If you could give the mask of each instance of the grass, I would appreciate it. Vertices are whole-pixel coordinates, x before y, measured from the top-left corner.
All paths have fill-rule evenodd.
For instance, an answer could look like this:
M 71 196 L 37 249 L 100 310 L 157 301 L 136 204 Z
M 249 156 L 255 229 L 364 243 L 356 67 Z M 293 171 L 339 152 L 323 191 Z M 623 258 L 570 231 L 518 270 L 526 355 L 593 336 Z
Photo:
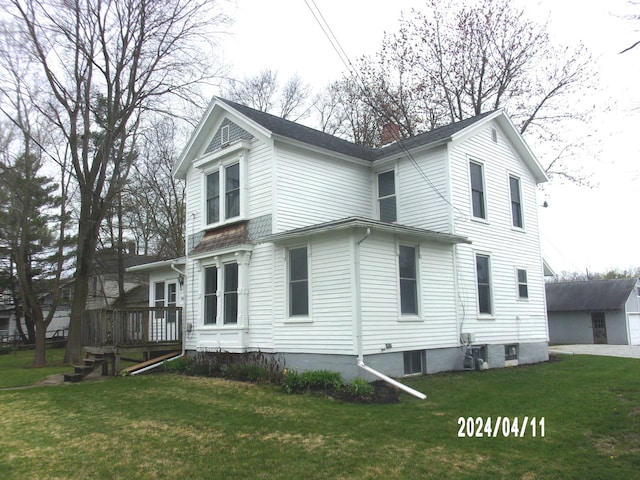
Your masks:
M 43 380 L 48 376 L 56 373 L 71 372 L 71 368 L 63 364 L 65 349 L 47 349 L 47 356 L 48 366 L 37 368 L 32 367 L 34 352 L 33 350 L 16 350 L 0 355 L 0 388 L 30 385 L 37 383 Z
M 77 384 L 0 391 L 0 479 L 180 479 L 184 478 L 331 479 L 424 479 L 435 478 L 490 479 L 500 478 L 535 479 L 618 479 L 637 478 L 640 467 L 640 360 L 586 356 L 566 356 L 560 361 L 512 369 L 441 374 L 412 379 L 409 383 L 430 396 L 424 401 L 404 395 L 400 404 L 378 405 L 350 404 L 310 395 L 287 395 L 275 387 L 214 379 L 161 374 L 109 379 Z M 545 437 L 458 438 L 458 417 L 545 417 Z M 5 372 L 4 358 L 0 358 L 0 371 Z

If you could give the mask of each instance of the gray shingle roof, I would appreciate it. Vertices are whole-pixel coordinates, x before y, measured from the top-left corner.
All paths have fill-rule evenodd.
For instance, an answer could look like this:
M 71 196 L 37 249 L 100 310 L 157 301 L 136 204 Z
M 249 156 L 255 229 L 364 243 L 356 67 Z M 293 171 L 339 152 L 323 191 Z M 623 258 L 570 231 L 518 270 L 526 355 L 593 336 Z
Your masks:
M 552 312 L 622 310 L 638 280 L 634 278 L 623 279 L 546 283 L 546 289 L 547 311 Z
M 218 97 L 218 100 L 226 104 L 273 133 L 277 135 L 364 160 L 371 161 L 401 152 L 405 149 L 410 149 L 448 139 L 454 134 L 464 129 L 494 112 L 489 112 L 423 133 L 378 149 L 361 146 L 337 137 L 267 113 L 253 109 L 244 105 Z

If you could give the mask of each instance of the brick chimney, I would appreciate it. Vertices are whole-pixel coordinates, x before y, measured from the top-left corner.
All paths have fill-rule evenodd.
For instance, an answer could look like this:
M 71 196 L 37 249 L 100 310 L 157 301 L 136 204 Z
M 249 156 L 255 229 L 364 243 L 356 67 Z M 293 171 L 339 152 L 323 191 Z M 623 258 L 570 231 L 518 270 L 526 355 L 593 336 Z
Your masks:
M 393 142 L 401 139 L 400 133 L 400 129 L 398 125 L 393 123 L 388 123 L 383 126 L 381 136 L 381 146 L 383 146 Z

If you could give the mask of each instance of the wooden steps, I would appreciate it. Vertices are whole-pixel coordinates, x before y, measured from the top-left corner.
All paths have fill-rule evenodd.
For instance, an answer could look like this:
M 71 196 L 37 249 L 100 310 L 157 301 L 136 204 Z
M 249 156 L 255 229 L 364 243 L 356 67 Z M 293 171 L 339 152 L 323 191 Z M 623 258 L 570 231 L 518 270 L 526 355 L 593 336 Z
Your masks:
M 64 382 L 69 382 L 76 383 L 81 381 L 88 375 L 95 370 L 95 367 L 102 366 L 105 360 L 103 355 L 96 354 L 90 357 L 85 358 L 82 365 L 73 365 L 74 373 L 64 374 Z

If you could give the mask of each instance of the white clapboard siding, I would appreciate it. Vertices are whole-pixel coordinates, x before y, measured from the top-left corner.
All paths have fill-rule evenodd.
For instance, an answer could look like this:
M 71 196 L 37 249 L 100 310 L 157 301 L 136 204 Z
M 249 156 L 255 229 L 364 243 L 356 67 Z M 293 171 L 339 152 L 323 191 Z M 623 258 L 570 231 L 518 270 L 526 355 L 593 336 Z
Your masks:
M 254 138 L 251 143 L 251 147 L 248 154 L 248 180 L 247 185 L 249 202 L 248 207 L 249 217 L 253 218 L 272 213 L 272 193 L 273 149 L 270 144 L 266 143 Z
M 363 340 L 365 354 L 379 353 L 388 344 L 392 344 L 392 348 L 401 350 L 453 346 L 457 345 L 457 330 L 455 312 L 455 296 L 452 247 L 424 241 L 418 245 L 420 256 L 418 263 L 419 279 L 420 314 L 417 319 L 401 315 L 400 310 L 397 248 L 393 237 L 381 235 L 373 235 L 362 244 L 360 253 L 361 273 Z M 408 244 L 412 242 L 400 242 Z
M 353 216 L 373 217 L 373 198 L 370 166 L 333 158 L 283 145 L 278 145 L 275 188 L 276 206 L 276 213 L 274 221 L 274 232 L 286 230 Z
M 450 207 L 446 200 L 449 196 L 448 187 L 448 176 L 446 162 L 446 146 L 413 155 L 415 162 L 404 156 L 398 164 L 397 184 L 398 188 L 397 196 L 398 200 L 398 223 L 444 232 L 449 231 L 450 215 Z
M 273 345 L 274 286 L 275 250 L 274 244 L 266 243 L 254 245 L 249 266 L 249 317 L 248 321 L 249 331 L 249 347 L 263 351 L 272 351 Z
M 294 352 L 348 354 L 354 354 L 353 323 L 353 297 L 351 287 L 352 282 L 351 277 L 352 267 L 351 244 L 349 238 L 343 235 L 324 235 L 316 238 L 308 244 L 310 273 L 310 318 L 299 321 L 295 318 L 287 318 L 287 277 L 284 247 L 277 247 L 275 255 L 274 281 L 276 286 L 274 290 L 274 345 L 277 351 L 286 352 Z
M 515 154 L 511 146 L 498 129 L 498 143 L 491 141 L 491 125 L 488 126 L 462 142 L 450 144 L 452 195 L 453 202 L 466 216 L 456 215 L 455 233 L 469 237 L 473 244 L 457 246 L 458 282 L 462 304 L 458 310 L 463 319 L 462 330 L 475 333 L 475 341 L 491 343 L 522 341 L 546 341 L 546 318 L 544 300 L 541 251 L 539 243 L 536 192 L 536 185 L 533 175 Z M 492 297 L 494 312 L 492 320 L 478 317 L 475 269 L 475 251 L 491 256 Z M 469 175 L 469 160 L 481 162 L 484 166 L 485 193 L 487 209 L 487 221 L 479 221 L 471 218 Z M 509 174 L 520 178 L 524 224 L 524 229 L 512 228 L 509 182 Z M 528 300 L 517 300 L 516 268 L 527 269 L 529 296 Z

